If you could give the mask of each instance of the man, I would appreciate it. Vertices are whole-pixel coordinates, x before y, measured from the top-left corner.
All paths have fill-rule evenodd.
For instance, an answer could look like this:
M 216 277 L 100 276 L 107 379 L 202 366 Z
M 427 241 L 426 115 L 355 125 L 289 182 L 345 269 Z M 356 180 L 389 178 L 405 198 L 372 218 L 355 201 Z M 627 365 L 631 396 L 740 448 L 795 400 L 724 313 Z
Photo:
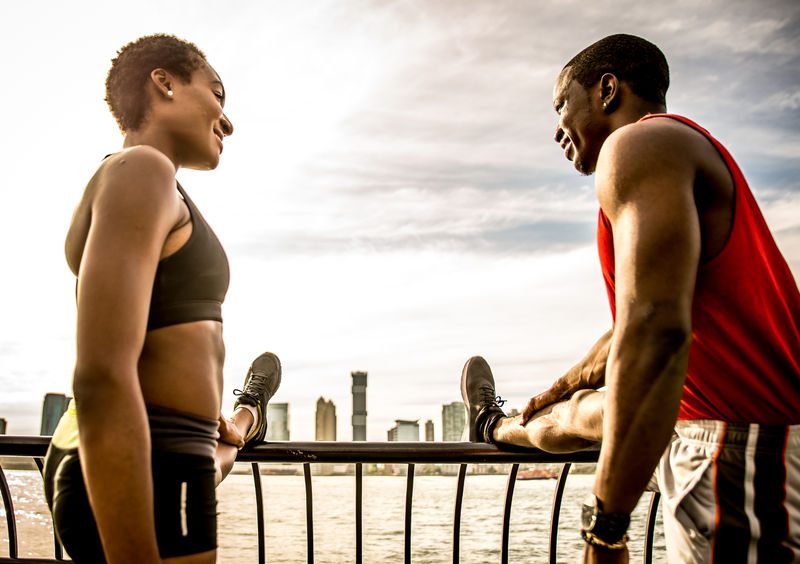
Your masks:
M 472 440 L 536 447 L 551 451 L 576 450 L 602 439 L 592 498 L 584 507 L 584 562 L 627 562 L 626 533 L 630 514 L 654 475 L 662 495 L 665 532 L 669 562 L 800 562 L 800 295 L 795 280 L 775 244 L 741 171 L 723 146 L 701 127 L 681 116 L 665 115 L 668 65 L 658 47 L 633 35 L 612 35 L 592 44 L 573 58 L 560 73 L 554 91 L 554 107 L 559 116 L 555 138 L 580 174 L 596 174 L 596 192 L 599 200 L 598 247 L 614 323 L 585 358 L 541 394 L 532 398 L 522 416 L 507 419 L 495 399 L 494 381 L 488 365 L 480 356 L 468 360 L 462 375 L 462 392 L 468 411 L 467 430 Z

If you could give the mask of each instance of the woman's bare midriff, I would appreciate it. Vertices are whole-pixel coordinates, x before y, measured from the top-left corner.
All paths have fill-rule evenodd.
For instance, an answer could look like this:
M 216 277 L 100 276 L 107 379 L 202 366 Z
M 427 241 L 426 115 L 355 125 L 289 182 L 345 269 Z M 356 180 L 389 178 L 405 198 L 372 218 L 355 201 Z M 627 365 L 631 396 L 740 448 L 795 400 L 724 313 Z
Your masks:
M 223 384 L 223 368 L 225 352 L 222 334 L 222 323 L 208 320 L 187 323 L 165 327 L 147 332 L 143 349 L 138 364 L 142 392 L 146 404 L 165 408 L 214 420 L 219 417 Z

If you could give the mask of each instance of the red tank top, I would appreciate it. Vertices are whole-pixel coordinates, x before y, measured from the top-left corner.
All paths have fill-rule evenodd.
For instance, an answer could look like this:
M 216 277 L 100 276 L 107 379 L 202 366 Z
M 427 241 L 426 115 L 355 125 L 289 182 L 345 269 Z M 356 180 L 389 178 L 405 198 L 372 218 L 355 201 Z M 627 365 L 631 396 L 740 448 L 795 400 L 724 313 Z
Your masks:
M 652 114 L 643 118 L 667 117 L 680 121 L 704 135 L 719 152 L 732 176 L 735 190 L 733 228 L 723 250 L 716 256 L 699 266 L 692 310 L 692 337 L 687 374 L 678 419 L 706 419 L 767 424 L 800 424 L 800 293 L 791 271 L 776 245 L 741 170 L 726 149 L 704 129 L 687 118 L 671 114 Z M 598 225 L 598 245 L 601 265 L 613 316 L 615 312 L 614 254 L 612 226 L 601 208 Z

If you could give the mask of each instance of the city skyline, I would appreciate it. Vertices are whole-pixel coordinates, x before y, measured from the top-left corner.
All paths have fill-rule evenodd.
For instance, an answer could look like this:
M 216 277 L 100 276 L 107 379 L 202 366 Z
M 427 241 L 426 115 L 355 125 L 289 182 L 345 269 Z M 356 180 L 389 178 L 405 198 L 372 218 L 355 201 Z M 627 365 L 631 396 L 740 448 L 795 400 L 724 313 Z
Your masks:
M 292 440 L 314 440 L 316 399 L 322 395 L 349 412 L 351 371 L 369 370 L 367 440 L 383 440 L 395 419 L 440 420 L 442 404 L 458 400 L 460 371 L 468 357 L 482 354 L 492 366 L 499 394 L 517 409 L 576 363 L 612 323 L 593 238 L 598 214 L 592 178 L 578 175 L 552 138 L 557 118 L 552 106 L 553 83 L 564 63 L 584 47 L 606 35 L 621 32 L 644 36 L 662 48 L 670 64 L 669 110 L 696 120 L 726 146 L 740 165 L 797 279 L 800 265 L 800 4 L 786 0 L 667 0 L 656 3 L 610 0 L 601 4 L 563 2 L 309 0 L 303 3 L 249 2 L 223 6 L 203 0 L 169 3 L 141 0 L 135 10 L 95 0 L 72 2 L 0 2 L 0 43 L 9 76 L 24 77 L 24 84 L 0 90 L 8 134 L 0 138 L 0 150 L 6 158 L 0 173 L 0 257 L 8 272 L 0 281 L 5 302 L 0 333 L 0 414 L 12 435 L 39 432 L 41 399 L 46 392 L 70 394 L 75 358 L 75 280 L 64 261 L 64 239 L 74 207 L 103 156 L 121 149 L 123 140 L 104 100 L 104 81 L 111 60 L 122 45 L 142 35 L 165 31 L 197 43 L 222 78 L 226 92 L 226 112 L 235 124 L 218 168 L 210 172 L 180 170 L 178 178 L 227 249 L 232 280 L 223 308 L 225 348 L 221 411 L 228 416 L 251 361 L 265 350 L 280 356 L 284 377 L 274 401 L 292 404 Z M 336 437 L 352 437 L 351 417 L 339 414 Z M 74 21 L 91 30 L 76 39 Z

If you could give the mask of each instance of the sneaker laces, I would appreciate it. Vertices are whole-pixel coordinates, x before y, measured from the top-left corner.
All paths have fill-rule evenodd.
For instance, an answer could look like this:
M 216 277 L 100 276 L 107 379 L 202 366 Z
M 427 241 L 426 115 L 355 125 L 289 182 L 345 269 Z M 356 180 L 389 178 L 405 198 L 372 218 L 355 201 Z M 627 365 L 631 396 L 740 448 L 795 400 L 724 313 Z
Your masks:
M 261 394 L 263 394 L 267 385 L 267 374 L 260 372 L 253 372 L 247 383 L 245 390 L 238 389 L 234 389 L 233 394 L 237 397 L 243 396 L 259 403 L 261 402 Z
M 482 403 L 486 407 L 496 407 L 501 408 L 506 402 L 506 400 L 502 399 L 499 395 L 495 396 L 495 391 L 493 386 L 484 385 L 480 387 Z

